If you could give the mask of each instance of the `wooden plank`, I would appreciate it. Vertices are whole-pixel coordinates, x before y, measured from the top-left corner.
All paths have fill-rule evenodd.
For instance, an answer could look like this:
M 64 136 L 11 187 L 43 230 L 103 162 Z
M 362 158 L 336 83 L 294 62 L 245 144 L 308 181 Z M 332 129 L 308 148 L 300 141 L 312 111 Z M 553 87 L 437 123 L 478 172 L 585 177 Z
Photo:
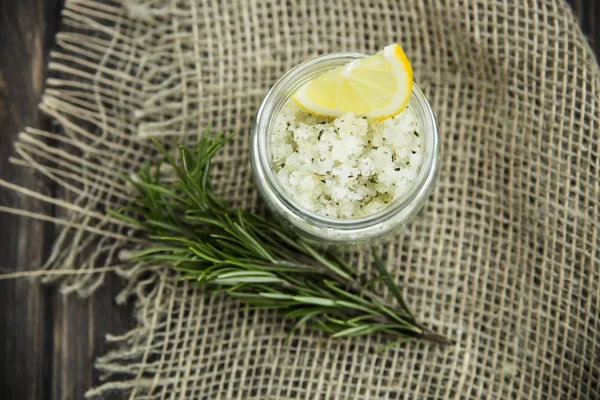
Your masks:
M 82 299 L 72 296 L 66 297 L 56 293 L 52 296 L 53 314 L 53 357 L 51 361 L 51 368 L 54 372 L 51 390 L 51 398 L 69 400 L 82 399 L 86 391 L 93 385 L 99 383 L 98 375 L 93 366 L 96 358 L 105 354 L 109 349 L 105 340 L 106 333 L 119 334 L 124 333 L 132 327 L 131 311 L 130 307 L 119 307 L 113 302 L 122 284 L 116 276 L 108 276 L 104 286 L 88 299 Z M 116 392 L 104 397 L 109 400 L 124 398 L 120 393 Z
M 89 388 L 99 382 L 93 366 L 94 360 L 109 350 L 105 340 L 106 333 L 121 334 L 131 328 L 131 307 L 118 307 L 113 300 L 123 284 L 116 276 L 109 276 L 104 287 L 88 299 L 80 299 L 75 296 L 64 297 L 55 289 L 25 280 L 0 281 L 0 302 L 3 306 L 0 315 L 0 399 L 81 399 Z M 8 164 L 8 158 L 12 153 L 12 144 L 20 130 L 28 125 L 47 129 L 51 128 L 50 121 L 38 114 L 37 105 L 40 99 L 46 74 L 47 57 L 58 25 L 61 0 L 0 0 L 0 176 L 4 179 L 60 196 L 67 196 L 42 177 Z M 22 270 L 40 266 L 46 257 L 56 231 L 56 227 L 33 220 L 0 214 L 0 268 Z M 18 197 L 6 191 L 0 191 L 0 204 L 17 205 L 56 216 L 60 211 L 30 199 Z M 119 393 L 107 398 L 122 398 Z
M 20 129 L 29 124 L 47 128 L 49 121 L 40 116 L 36 106 L 42 94 L 49 37 L 57 28 L 56 6 L 57 1 L 32 0 L 23 1 L 1 0 L 0 8 L 0 176 L 34 189 L 53 190 L 47 181 L 31 172 L 15 168 L 7 163 L 12 150 L 12 143 Z M 51 318 L 50 289 L 25 280 L 0 282 L 0 303 L 2 307 L 0 314 L 0 399 L 44 399 L 48 397 L 52 374 L 48 361 L 51 351 Z M 0 268 L 21 270 L 39 266 L 43 261 L 52 237 L 52 228 L 39 221 L 5 215 L 0 215 Z M 17 197 L 5 191 L 0 191 L 0 204 L 20 205 L 47 213 L 52 211 L 48 206 L 29 199 Z
M 597 25 L 600 24 L 600 2 L 597 0 L 567 0 L 573 9 L 573 11 L 579 22 L 581 29 L 588 39 L 590 44 L 596 55 L 597 59 L 600 58 L 600 27 Z

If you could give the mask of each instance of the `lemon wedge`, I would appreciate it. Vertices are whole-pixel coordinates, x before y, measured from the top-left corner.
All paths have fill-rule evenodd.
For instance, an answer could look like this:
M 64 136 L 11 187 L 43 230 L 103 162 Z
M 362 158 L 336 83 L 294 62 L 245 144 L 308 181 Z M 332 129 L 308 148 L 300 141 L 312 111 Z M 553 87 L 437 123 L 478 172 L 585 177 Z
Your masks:
M 410 97 L 412 89 L 412 68 L 402 48 L 397 43 L 387 46 L 375 55 L 354 60 L 347 64 L 330 70 L 303 85 L 293 96 L 293 101 L 306 111 L 317 116 L 336 118 L 348 112 L 374 120 L 381 120 L 392 117 L 400 113 L 405 107 Z

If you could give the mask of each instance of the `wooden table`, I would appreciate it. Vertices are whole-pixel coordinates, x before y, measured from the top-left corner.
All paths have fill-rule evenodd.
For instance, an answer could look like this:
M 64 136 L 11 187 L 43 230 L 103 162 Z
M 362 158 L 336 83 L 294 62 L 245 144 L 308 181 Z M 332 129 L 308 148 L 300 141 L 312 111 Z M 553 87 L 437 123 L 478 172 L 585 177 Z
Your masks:
M 121 286 L 115 276 L 109 278 L 102 290 L 97 291 L 91 298 L 82 300 L 74 296 L 64 297 L 54 288 L 24 279 L 0 282 L 0 400 L 82 399 L 85 392 L 98 378 L 93 365 L 95 358 L 108 350 L 104 338 L 107 333 L 124 333 L 132 326 L 131 311 L 128 307 L 118 307 L 113 300 Z M 10 165 L 7 158 L 12 154 L 12 144 L 20 130 L 29 125 L 51 130 L 51 122 L 36 110 L 43 90 L 49 51 L 52 47 L 54 35 L 58 29 L 63 0 L 0 0 L 0 178 L 34 187 L 44 187 L 48 193 L 57 190 L 46 179 Z M 0 214 L 0 269 L 23 270 L 38 267 L 47 256 L 55 233 L 55 226 L 29 219 Z M 0 190 L 0 204 L 22 204 L 50 214 L 56 211 L 47 205 Z M 110 398 L 121 398 L 116 394 Z
M 40 399 L 81 399 L 88 388 L 97 382 L 98 378 L 93 367 L 94 359 L 108 350 L 104 338 L 106 333 L 123 333 L 132 326 L 130 307 L 117 307 L 113 300 L 121 286 L 116 277 L 110 277 L 102 289 L 97 291 L 91 298 L 83 300 L 73 296 L 65 298 L 53 288 L 23 279 L 14 281 L 0 281 L 0 399 L 13 400 Z M 12 153 L 12 144 L 20 130 L 27 126 L 50 129 L 51 122 L 37 111 L 36 106 L 40 99 L 43 89 L 49 50 L 53 45 L 53 37 L 59 26 L 59 14 L 63 0 L 0 0 L 0 178 L 35 188 L 43 187 L 50 194 L 57 189 L 44 179 L 20 168 L 15 168 L 8 163 L 8 158 Z M 29 219 L 0 214 L 0 271 L 24 270 L 39 266 L 48 254 L 56 230 L 52 225 Z M 599 0 L 570 0 L 584 32 L 589 36 L 596 54 L 600 55 L 600 7 Z M 51 214 L 56 211 L 47 205 L 0 190 L 0 205 L 18 204 Z M 121 398 L 116 392 L 111 398 Z

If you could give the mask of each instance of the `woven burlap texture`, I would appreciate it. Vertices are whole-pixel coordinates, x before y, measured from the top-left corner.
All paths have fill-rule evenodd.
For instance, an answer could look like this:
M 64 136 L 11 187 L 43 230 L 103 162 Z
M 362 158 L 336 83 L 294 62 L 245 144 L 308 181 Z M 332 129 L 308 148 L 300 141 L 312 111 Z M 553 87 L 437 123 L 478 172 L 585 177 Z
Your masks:
M 137 327 L 125 335 L 112 338 L 115 350 L 97 360 L 105 382 L 89 392 L 92 397 L 116 388 L 141 399 L 293 399 L 598 398 L 600 394 L 600 187 L 599 148 L 600 70 L 567 5 L 560 0 L 348 0 L 344 1 L 180 0 L 67 0 L 63 14 L 63 33 L 59 33 L 41 109 L 58 122 L 59 133 L 27 129 L 16 144 L 17 164 L 34 168 L 58 183 L 66 195 L 54 199 L 4 182 L 4 186 L 51 203 L 64 211 L 59 218 L 3 207 L 7 211 L 52 221 L 64 226 L 46 267 L 88 269 L 90 273 L 61 278 L 62 290 L 86 295 L 101 285 L 104 276 L 92 268 L 112 266 L 130 282 L 119 300 L 134 296 Z M 132 192 L 117 174 L 131 174 L 146 162 L 158 158 L 147 137 L 196 139 L 210 122 L 213 130 L 240 133 L 221 153 L 214 181 L 220 194 L 234 205 L 253 210 L 263 209 L 251 177 L 249 161 L 249 127 L 266 90 L 288 69 L 315 55 L 346 49 L 372 53 L 393 42 L 401 43 L 413 65 L 415 80 L 429 99 L 439 121 L 444 156 L 437 189 L 417 219 L 383 247 L 389 267 L 421 320 L 458 342 L 446 349 L 426 343 L 413 343 L 378 354 L 376 350 L 387 338 L 378 336 L 348 340 L 332 339 L 304 328 L 286 343 L 288 325 L 272 311 L 248 311 L 236 301 L 211 297 L 180 282 L 167 266 L 126 265 L 127 254 L 140 246 L 132 230 L 106 216 L 105 210 L 129 203 Z M 368 274 L 372 270 L 368 255 L 352 251 L 347 256 Z

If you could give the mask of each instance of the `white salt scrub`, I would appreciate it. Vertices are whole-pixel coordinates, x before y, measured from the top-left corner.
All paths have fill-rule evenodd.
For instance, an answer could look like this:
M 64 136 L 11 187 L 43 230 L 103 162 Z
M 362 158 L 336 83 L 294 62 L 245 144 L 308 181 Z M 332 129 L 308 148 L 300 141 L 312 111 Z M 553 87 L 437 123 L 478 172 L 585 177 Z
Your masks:
M 291 197 L 305 208 L 325 216 L 344 219 L 365 217 L 384 209 L 408 190 L 422 160 L 422 147 L 417 120 L 413 112 L 408 106 L 397 116 L 378 122 L 372 122 L 349 113 L 332 120 L 312 116 L 289 100 L 276 118 L 271 138 L 271 162 L 280 182 Z

